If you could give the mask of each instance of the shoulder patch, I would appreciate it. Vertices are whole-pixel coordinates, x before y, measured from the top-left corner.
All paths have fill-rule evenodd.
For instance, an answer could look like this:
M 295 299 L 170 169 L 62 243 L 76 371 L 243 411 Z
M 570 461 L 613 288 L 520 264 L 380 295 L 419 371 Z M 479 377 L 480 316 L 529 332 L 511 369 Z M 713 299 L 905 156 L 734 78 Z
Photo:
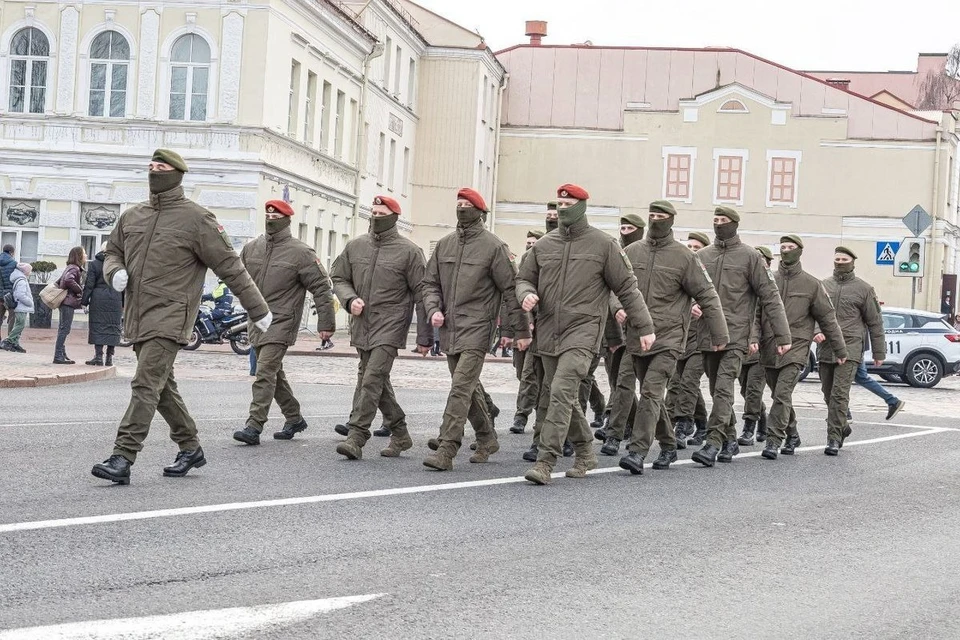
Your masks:
M 769 268 L 765 268 L 767 274 L 770 281 L 775 283 L 776 282 L 775 277 L 773 273 Z
M 225 230 L 222 224 L 217 224 L 217 231 L 219 232 L 220 236 L 227 248 L 232 250 L 233 246 L 228 235 Z
M 706 279 L 711 285 L 714 284 L 710 275 L 703 264 L 699 259 L 695 259 L 696 264 L 698 265 L 703 274 Z
M 626 266 L 631 268 L 632 270 L 632 265 L 629 259 L 623 249 L 619 249 L 619 253 L 622 259 Z

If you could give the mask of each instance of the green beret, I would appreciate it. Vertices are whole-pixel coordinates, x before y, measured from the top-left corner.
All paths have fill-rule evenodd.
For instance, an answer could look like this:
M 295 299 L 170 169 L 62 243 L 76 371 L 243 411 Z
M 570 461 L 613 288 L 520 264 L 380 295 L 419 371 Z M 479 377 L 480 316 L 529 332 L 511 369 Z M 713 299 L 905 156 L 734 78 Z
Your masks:
M 709 246 L 711 242 L 708 236 L 701 232 L 695 231 L 691 231 L 688 236 L 688 240 L 689 239 L 695 240 L 701 243 L 704 247 Z
M 724 216 L 728 217 L 731 221 L 736 222 L 740 222 L 740 216 L 738 212 L 732 208 L 724 206 L 718 206 L 715 210 L 715 216 Z
M 176 152 L 166 149 L 157 149 L 153 154 L 152 161 L 166 163 L 173 167 L 177 170 L 184 173 L 188 171 L 187 165 L 181 156 Z
M 773 261 L 773 256 L 772 252 L 769 247 L 761 245 L 756 247 L 757 251 L 768 261 Z
M 643 217 L 636 213 L 627 213 L 620 216 L 620 224 L 629 224 L 634 226 L 639 229 L 645 228 L 646 222 Z
M 655 200 L 649 204 L 649 212 L 655 212 L 664 213 L 675 217 L 677 213 L 674 206 L 671 202 L 664 200 Z
M 548 211 L 556 211 L 558 208 L 558 204 L 556 201 L 552 201 L 547 203 L 547 207 Z
M 545 234 L 542 230 L 532 229 L 527 231 L 526 237 L 531 237 L 539 239 Z
M 801 239 L 798 235 L 790 234 L 789 235 L 785 235 L 780 238 L 780 243 L 790 242 L 796 244 L 800 248 L 805 247 Z
M 859 257 L 850 249 L 846 247 L 842 246 L 837 246 L 834 253 L 842 253 L 848 255 L 855 260 Z

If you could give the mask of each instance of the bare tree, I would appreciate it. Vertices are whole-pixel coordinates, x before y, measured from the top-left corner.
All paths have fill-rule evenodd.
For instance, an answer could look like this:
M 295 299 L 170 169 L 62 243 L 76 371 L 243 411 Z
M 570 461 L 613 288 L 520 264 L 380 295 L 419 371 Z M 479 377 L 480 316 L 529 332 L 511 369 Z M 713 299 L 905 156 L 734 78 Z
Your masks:
M 919 83 L 919 91 L 918 108 L 922 110 L 939 110 L 951 108 L 954 102 L 960 100 L 960 43 L 952 48 L 940 69 L 928 71 Z

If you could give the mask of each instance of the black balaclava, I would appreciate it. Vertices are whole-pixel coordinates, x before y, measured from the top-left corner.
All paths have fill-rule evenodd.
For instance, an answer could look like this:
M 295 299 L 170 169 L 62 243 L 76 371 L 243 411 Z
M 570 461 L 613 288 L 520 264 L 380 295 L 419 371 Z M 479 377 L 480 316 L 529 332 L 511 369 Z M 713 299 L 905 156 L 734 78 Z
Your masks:
M 370 226 L 371 232 L 375 234 L 381 234 L 395 227 L 400 214 L 391 213 L 391 214 L 379 216 L 372 216 Z
M 803 248 L 798 246 L 794 249 L 786 251 L 781 251 L 780 256 L 781 263 L 788 266 L 798 263 L 803 252 Z
M 476 207 L 472 206 L 458 206 L 456 210 L 458 225 L 463 227 L 468 226 L 476 222 L 482 218 L 483 211 Z
M 183 179 L 184 173 L 176 169 L 171 171 L 152 171 L 148 172 L 148 179 L 149 189 L 151 193 L 156 194 L 165 192 L 175 188 L 181 185 Z
M 855 266 L 855 262 L 851 261 L 850 263 L 834 263 L 834 276 L 839 276 L 849 274 L 854 272 Z
M 674 222 L 674 216 L 669 216 L 665 219 L 655 220 L 651 218 L 648 220 L 649 232 L 648 234 L 651 239 L 659 239 L 667 237 L 672 233 L 672 229 Z
M 717 240 L 724 241 L 731 239 L 737 235 L 739 223 L 732 221 L 724 224 L 714 224 L 714 229 Z
M 272 235 L 291 226 L 292 219 L 288 216 L 283 216 L 282 218 L 268 219 L 265 220 L 265 227 L 267 234 Z

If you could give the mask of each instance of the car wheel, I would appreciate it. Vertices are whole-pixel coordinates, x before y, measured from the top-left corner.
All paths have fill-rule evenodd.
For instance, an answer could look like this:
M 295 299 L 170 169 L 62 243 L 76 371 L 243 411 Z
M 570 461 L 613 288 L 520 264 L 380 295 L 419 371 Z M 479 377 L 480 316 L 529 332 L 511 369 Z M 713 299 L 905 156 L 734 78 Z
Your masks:
M 801 372 L 799 376 L 798 381 L 802 381 L 806 379 L 813 370 L 814 366 L 814 359 L 812 354 L 808 358 L 805 366 Z
M 910 358 L 907 363 L 904 370 L 904 379 L 911 386 L 921 388 L 931 388 L 938 384 L 942 378 L 943 372 L 943 366 L 939 358 L 930 354 L 919 354 Z
M 190 351 L 198 349 L 202 341 L 199 331 L 195 328 L 192 333 L 190 338 L 187 344 L 182 347 L 185 350 L 190 350 Z
M 877 375 L 886 382 L 895 383 L 902 383 L 903 381 L 902 377 L 898 374 L 892 373 L 881 373 Z
M 247 332 L 243 330 L 235 339 L 230 341 L 231 347 L 236 354 L 241 355 L 249 355 L 251 348 Z

